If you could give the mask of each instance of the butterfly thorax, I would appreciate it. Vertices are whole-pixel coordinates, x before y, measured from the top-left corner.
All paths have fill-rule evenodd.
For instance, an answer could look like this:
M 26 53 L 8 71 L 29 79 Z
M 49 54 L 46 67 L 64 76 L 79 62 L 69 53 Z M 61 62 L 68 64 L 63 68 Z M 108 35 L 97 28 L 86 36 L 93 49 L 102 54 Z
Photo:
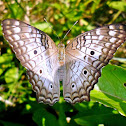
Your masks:
M 65 59 L 65 45 L 63 43 L 59 43 L 61 44 L 58 44 L 58 59 L 60 66 L 64 65 Z
M 64 76 L 64 71 L 65 57 L 65 45 L 63 43 L 59 43 L 61 44 L 58 44 L 58 56 L 59 66 L 60 66 L 58 70 L 59 76 L 59 80 L 62 81 Z

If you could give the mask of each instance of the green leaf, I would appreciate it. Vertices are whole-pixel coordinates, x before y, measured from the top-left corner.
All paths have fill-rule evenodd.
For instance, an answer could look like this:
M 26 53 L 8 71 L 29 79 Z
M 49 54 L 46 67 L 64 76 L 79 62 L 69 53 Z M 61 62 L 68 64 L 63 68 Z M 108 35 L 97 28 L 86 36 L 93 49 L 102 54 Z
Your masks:
M 94 0 L 93 3 L 91 10 L 92 14 L 93 13 L 95 12 L 97 7 L 99 4 L 101 0 Z
M 100 104 L 92 102 L 87 103 L 86 101 L 85 103 L 77 104 L 76 103 L 75 108 L 79 111 L 75 117 L 74 116 L 74 121 L 78 124 L 84 126 L 96 126 L 100 124 L 112 126 L 115 125 L 122 125 L 126 123 L 126 121 L 125 117 L 121 116 L 117 111 Z
M 45 33 L 49 33 L 48 34 L 52 32 L 52 27 L 50 23 L 42 22 L 44 23 L 38 23 L 34 24 L 34 28 L 35 27 L 45 32 Z M 50 28 L 50 26 L 51 26 L 51 27 Z
M 17 67 L 14 67 L 10 69 L 5 73 L 5 79 L 6 83 L 15 83 L 18 79 L 19 76 L 18 69 Z
M 6 53 L 1 56 L 0 57 L 0 64 L 4 64 L 9 63 L 12 61 L 13 57 L 14 56 Z
M 109 7 L 122 11 L 125 11 L 126 13 L 126 2 L 124 1 L 125 2 L 121 1 L 116 1 L 112 2 L 108 1 L 107 3 Z
M 54 126 L 58 125 L 58 122 L 55 116 L 47 111 L 45 108 L 40 108 L 36 110 L 33 115 L 33 119 L 38 125 L 39 126 Z
M 56 111 L 58 111 L 60 113 L 58 118 L 59 126 L 66 126 L 67 125 L 65 111 L 67 110 L 65 109 L 69 107 L 66 105 L 64 105 L 66 104 L 62 102 L 59 104 L 57 104 L 54 106 Z M 59 100 L 62 101 L 64 100 Z M 61 99 L 61 98 L 60 97 L 60 99 Z M 57 108 L 58 108 L 58 109 L 57 110 Z
M 0 76 L 2 74 L 4 70 L 0 68 Z
M 126 116 L 126 87 L 125 88 L 124 83 L 126 83 L 126 70 L 121 68 L 121 67 L 110 65 L 106 65 L 108 66 L 104 67 L 102 72 L 101 77 L 99 80 L 98 84 L 96 85 L 94 90 L 91 91 L 91 99 L 97 101 L 101 103 L 103 103 L 103 104 L 118 110 L 119 112 L 125 116 Z
M 84 126 L 95 126 L 99 124 L 103 124 L 111 126 L 109 125 L 122 125 L 126 123 L 126 121 L 125 120 L 120 118 L 120 115 L 115 115 L 109 112 L 107 113 L 103 113 L 102 111 L 101 115 L 99 112 L 91 115 L 83 116 L 79 118 L 76 118 L 75 121 L 77 124 Z M 113 121 L 114 120 L 116 121 Z
M 59 3 L 55 3 L 51 4 L 51 6 L 56 8 L 57 10 L 61 10 L 61 7 Z

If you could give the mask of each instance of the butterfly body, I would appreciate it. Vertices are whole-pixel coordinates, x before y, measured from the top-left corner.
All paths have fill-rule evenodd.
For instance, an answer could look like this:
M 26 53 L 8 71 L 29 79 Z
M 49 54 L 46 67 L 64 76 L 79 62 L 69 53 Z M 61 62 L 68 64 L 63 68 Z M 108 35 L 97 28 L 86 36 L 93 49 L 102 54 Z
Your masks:
M 60 85 L 59 81 L 63 81 L 63 95 L 65 100 L 73 104 L 77 102 L 82 102 L 83 100 L 90 101 L 90 91 L 98 81 L 98 79 L 101 75 L 101 68 L 107 64 L 111 58 L 112 59 L 113 55 L 117 49 L 121 44 L 125 42 L 126 36 L 126 26 L 121 24 L 104 26 L 81 34 L 72 40 L 70 42 L 66 47 L 66 49 L 64 43 L 60 43 L 57 47 L 51 38 L 45 33 L 36 28 L 21 21 L 13 19 L 7 19 L 2 22 L 3 31 L 5 39 L 8 41 L 16 55 L 16 56 L 20 61 L 23 66 L 26 67 L 27 71 L 28 78 L 36 94 L 38 102 L 43 102 L 52 105 L 59 100 L 60 94 Z

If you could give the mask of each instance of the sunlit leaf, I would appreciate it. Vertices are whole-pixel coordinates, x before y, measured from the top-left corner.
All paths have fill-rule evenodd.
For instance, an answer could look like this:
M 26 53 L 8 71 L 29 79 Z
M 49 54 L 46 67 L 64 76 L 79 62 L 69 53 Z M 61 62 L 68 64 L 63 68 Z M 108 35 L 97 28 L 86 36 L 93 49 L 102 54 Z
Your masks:
M 124 1 L 111 1 L 113 2 L 108 1 L 107 4 L 108 2 L 108 6 L 110 6 L 110 7 L 121 11 L 125 11 L 126 13 L 126 2 Z
M 6 83 L 15 83 L 18 79 L 19 75 L 18 70 L 19 69 L 15 67 L 10 69 L 5 73 L 5 79 Z
M 52 29 L 50 23 L 42 22 L 44 23 L 38 23 L 34 24 L 34 28 L 35 27 L 47 33 L 51 33 L 52 31 Z
M 126 87 L 125 88 L 124 83 L 126 83 L 126 70 L 121 68 L 122 67 L 119 67 L 111 65 L 108 65 L 104 68 L 103 69 L 102 74 L 101 79 L 100 77 L 98 84 L 94 87 L 97 87 L 92 91 L 91 92 L 91 99 L 97 101 L 101 103 L 103 103 L 103 104 L 116 109 L 122 114 L 126 116 Z
M 1 56 L 0 57 L 0 64 L 3 64 L 11 62 L 13 58 L 13 55 L 11 55 L 6 53 Z

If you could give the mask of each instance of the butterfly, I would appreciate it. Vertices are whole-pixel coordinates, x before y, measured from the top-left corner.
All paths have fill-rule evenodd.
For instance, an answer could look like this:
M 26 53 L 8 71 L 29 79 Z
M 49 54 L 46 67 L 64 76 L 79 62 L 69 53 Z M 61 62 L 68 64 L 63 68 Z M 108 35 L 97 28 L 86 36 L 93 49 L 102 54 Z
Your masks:
M 101 70 L 103 66 L 107 65 L 110 59 L 112 59 L 113 55 L 121 44 L 125 42 L 126 36 L 126 25 L 118 24 L 114 24 L 108 25 L 101 27 L 95 29 L 81 34 L 72 40 L 70 42 L 66 47 L 63 43 L 59 43 L 58 48 L 55 44 L 51 38 L 47 34 L 40 30 L 28 24 L 18 20 L 12 19 L 6 19 L 2 21 L 3 34 L 6 40 L 8 41 L 20 62 L 27 70 L 28 79 L 32 85 L 33 89 L 36 93 L 36 95 L 38 102 L 42 102 L 46 104 L 52 105 L 58 101 L 60 97 L 60 81 L 64 82 L 63 83 L 63 95 L 65 100 L 71 104 L 75 104 L 76 102 L 89 101 L 90 99 L 90 92 L 98 81 L 98 80 L 101 75 Z

